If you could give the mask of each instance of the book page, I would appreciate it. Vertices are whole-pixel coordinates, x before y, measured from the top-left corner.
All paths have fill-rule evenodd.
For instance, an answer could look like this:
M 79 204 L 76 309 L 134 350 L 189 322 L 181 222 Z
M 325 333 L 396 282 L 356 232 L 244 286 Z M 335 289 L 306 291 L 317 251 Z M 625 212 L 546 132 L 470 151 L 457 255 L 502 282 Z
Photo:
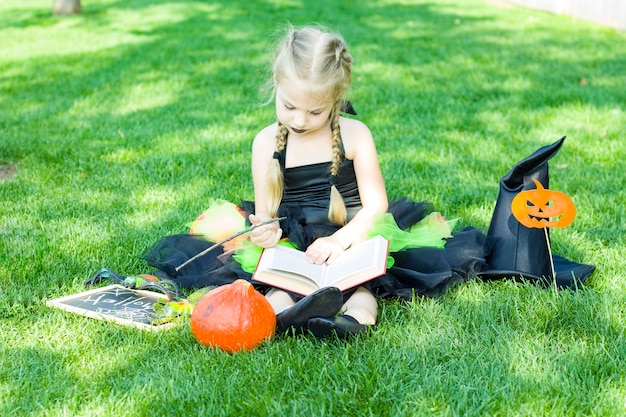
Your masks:
M 253 279 L 259 282 L 268 284 L 274 287 L 304 295 L 307 295 L 319 289 L 318 285 L 314 280 L 299 274 L 272 269 L 271 268 L 266 270 L 260 271 L 256 274 Z
M 387 255 L 387 241 L 381 238 L 373 238 L 351 248 L 338 257 L 333 263 L 328 266 L 327 276 L 323 284 L 324 286 L 331 285 L 342 287 L 339 283 L 352 277 L 366 275 L 366 271 L 379 270 L 383 272 L 386 265 Z
M 293 249 L 280 246 L 272 248 L 273 251 L 271 263 L 268 269 L 285 271 L 300 275 L 303 275 L 313 280 L 317 283 L 320 284 L 326 268 L 326 264 L 318 265 L 309 263 L 305 258 L 304 252 Z

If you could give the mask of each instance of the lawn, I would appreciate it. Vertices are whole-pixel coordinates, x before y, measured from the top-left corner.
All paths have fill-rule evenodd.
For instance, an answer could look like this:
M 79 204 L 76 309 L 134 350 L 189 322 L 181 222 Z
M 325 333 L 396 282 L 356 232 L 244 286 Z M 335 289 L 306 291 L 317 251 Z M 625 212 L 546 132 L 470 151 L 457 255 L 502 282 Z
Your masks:
M 556 16 L 491 0 L 238 1 L 83 0 L 83 14 L 61 18 L 52 16 L 50 0 L 0 0 L 0 415 L 49 416 L 269 415 L 282 416 L 589 416 L 626 415 L 626 252 L 624 248 L 626 176 L 621 168 L 626 157 L 626 33 L 565 16 Z M 566 135 L 564 146 L 550 162 L 551 188 L 567 193 L 576 203 L 578 216 L 569 227 L 552 231 L 553 252 L 598 268 L 581 289 L 558 291 L 512 280 L 466 282 L 442 296 L 405 302 L 381 299 L 379 324 L 370 335 L 347 342 L 300 337 L 279 337 L 248 353 L 229 354 L 200 346 L 185 323 L 167 332 L 149 332 L 90 319 L 46 307 L 47 300 L 84 290 L 83 281 L 104 266 L 126 275 L 152 271 L 140 255 L 162 236 L 186 232 L 191 221 L 217 197 L 235 202 L 254 198 L 248 160 L 255 133 L 274 119 L 273 105 L 262 106 L 264 85 L 275 33 L 287 24 L 323 23 L 344 33 L 354 57 L 352 103 L 375 137 L 389 196 L 426 200 L 461 226 L 488 227 L 501 178 L 518 160 Z

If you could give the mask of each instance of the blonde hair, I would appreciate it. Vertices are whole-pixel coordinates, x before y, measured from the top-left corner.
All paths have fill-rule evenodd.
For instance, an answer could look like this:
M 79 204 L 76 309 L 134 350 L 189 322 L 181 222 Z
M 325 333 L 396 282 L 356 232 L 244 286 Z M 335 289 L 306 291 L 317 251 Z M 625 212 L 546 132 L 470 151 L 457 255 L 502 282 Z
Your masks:
M 324 29 L 315 27 L 305 27 L 298 29 L 289 26 L 287 34 L 280 43 L 275 54 L 272 70 L 274 88 L 284 79 L 291 77 L 307 81 L 317 92 L 325 94 L 330 102 L 334 103 L 330 116 L 330 123 L 332 134 L 333 157 L 330 170 L 329 185 L 331 189 L 328 218 L 330 222 L 340 225 L 346 224 L 347 212 L 342 196 L 335 185 L 335 180 L 343 157 L 342 152 L 339 119 L 344 97 L 352 81 L 351 69 L 352 59 L 341 36 Z M 273 217 L 277 214 L 284 190 L 284 180 L 279 158 L 286 145 L 288 129 L 279 122 L 276 137 L 275 154 L 269 169 L 266 188 L 268 195 L 268 211 Z

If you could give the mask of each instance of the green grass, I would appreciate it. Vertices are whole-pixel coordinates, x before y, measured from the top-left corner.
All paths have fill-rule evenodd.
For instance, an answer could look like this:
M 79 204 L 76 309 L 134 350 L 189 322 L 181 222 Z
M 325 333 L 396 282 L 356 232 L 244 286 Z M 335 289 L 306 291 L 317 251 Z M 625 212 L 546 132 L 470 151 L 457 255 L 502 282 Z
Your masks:
M 16 176 L 0 182 L 0 415 L 56 416 L 241 415 L 311 416 L 424 415 L 501 416 L 626 415 L 626 254 L 624 250 L 626 127 L 626 34 L 582 21 L 482 0 L 432 1 L 385 0 L 349 2 L 284 0 L 244 1 L 84 0 L 82 16 L 51 17 L 51 1 L 0 0 L 0 162 L 17 167 Z M 498 191 L 498 181 L 516 161 L 567 134 L 564 147 L 551 162 L 551 187 L 568 193 L 577 204 L 578 216 L 570 227 L 552 232 L 554 252 L 598 268 L 582 290 L 558 292 L 510 281 L 469 282 L 438 298 L 412 302 L 380 301 L 380 322 L 373 334 L 348 343 L 301 338 L 278 338 L 249 353 L 229 355 L 200 346 L 186 325 L 164 333 L 148 333 L 46 308 L 46 300 L 82 290 L 85 278 L 104 266 L 125 274 L 150 271 L 139 255 L 163 235 L 182 232 L 214 197 L 237 202 L 254 196 L 249 171 L 249 149 L 254 133 L 273 120 L 273 107 L 259 107 L 273 33 L 288 21 L 296 25 L 318 21 L 343 32 L 355 57 L 352 99 L 360 116 L 375 136 L 390 197 L 408 196 L 429 201 L 447 216 L 486 230 Z

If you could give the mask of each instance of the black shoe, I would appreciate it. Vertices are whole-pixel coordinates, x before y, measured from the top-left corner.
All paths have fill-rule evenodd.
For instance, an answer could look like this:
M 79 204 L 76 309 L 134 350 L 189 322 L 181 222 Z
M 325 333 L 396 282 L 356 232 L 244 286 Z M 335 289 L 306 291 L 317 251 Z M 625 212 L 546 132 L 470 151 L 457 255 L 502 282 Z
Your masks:
M 310 294 L 299 301 L 293 306 L 276 315 L 277 323 L 277 334 L 286 332 L 291 329 L 295 329 L 296 333 L 302 333 L 305 329 L 310 319 L 317 317 L 333 317 L 338 313 L 343 304 L 343 297 L 341 291 L 335 287 L 325 287 Z
M 369 326 L 361 324 L 355 319 L 353 317 L 346 315 L 341 315 L 341 316 L 330 318 L 316 317 L 308 321 L 308 328 L 315 337 L 322 338 L 330 337 L 334 334 L 343 339 L 365 331 Z

